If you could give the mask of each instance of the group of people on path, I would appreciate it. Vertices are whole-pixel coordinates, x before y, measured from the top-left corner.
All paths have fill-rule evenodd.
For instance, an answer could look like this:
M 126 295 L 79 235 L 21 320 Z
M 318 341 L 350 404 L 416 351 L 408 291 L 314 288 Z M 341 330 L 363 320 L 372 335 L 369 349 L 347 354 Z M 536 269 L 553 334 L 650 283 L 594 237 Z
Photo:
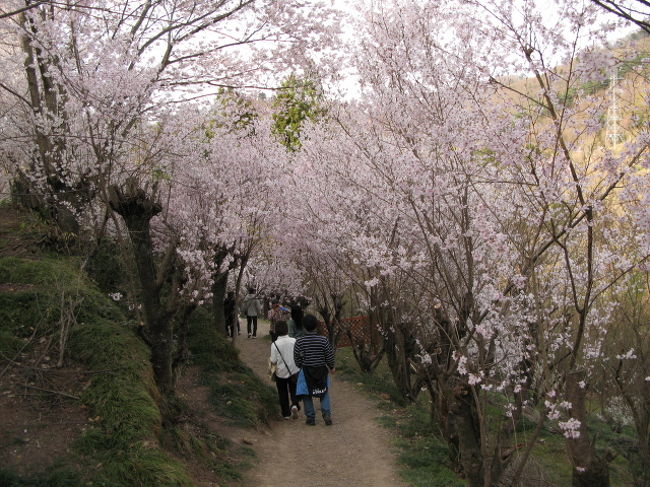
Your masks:
M 298 338 L 289 336 L 287 322 L 280 320 L 275 323 L 275 332 L 277 336 L 271 345 L 270 363 L 276 367 L 275 380 L 282 414 L 284 419 L 297 419 L 300 408 L 300 400 L 302 400 L 307 425 L 314 426 L 316 422 L 316 413 L 313 398 L 319 398 L 321 411 L 325 425 L 332 425 L 331 403 L 329 394 L 330 380 L 329 374 L 336 374 L 334 350 L 326 337 L 317 334 L 318 319 L 314 316 L 308 313 L 302 319 L 301 325 L 305 333 Z
M 330 382 L 330 374 L 336 374 L 334 349 L 327 338 L 317 333 L 318 321 L 313 314 L 304 314 L 301 303 L 287 307 L 278 300 L 274 300 L 268 313 L 270 323 L 271 347 L 269 362 L 275 369 L 274 375 L 282 415 L 284 419 L 298 418 L 302 400 L 307 425 L 316 425 L 316 412 L 312 398 L 319 398 L 321 412 L 325 425 L 332 425 L 331 405 L 329 393 Z M 263 312 L 262 301 L 250 288 L 240 307 L 241 312 L 246 316 L 248 338 L 257 338 L 258 318 Z M 224 302 L 224 310 L 227 335 L 232 336 L 236 330 L 240 334 L 234 292 L 229 292 Z

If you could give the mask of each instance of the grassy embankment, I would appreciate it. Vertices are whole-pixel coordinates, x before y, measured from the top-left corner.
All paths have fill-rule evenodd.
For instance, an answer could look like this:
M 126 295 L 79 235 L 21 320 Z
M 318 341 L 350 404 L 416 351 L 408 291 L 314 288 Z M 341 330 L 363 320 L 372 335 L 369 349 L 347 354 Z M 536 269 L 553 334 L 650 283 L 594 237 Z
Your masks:
M 65 350 L 65 366 L 81 369 L 87 381 L 79 391 L 79 399 L 66 398 L 87 413 L 89 427 L 75 439 L 70 453 L 52 451 L 54 463 L 45 470 L 21 476 L 11 470 L 0 467 L 0 483 L 3 487 L 74 486 L 86 485 L 118 487 L 146 486 L 157 487 L 195 485 L 183 459 L 190 458 L 216 473 L 217 480 L 226 483 L 237 478 L 250 459 L 251 450 L 235 445 L 196 422 L 191 429 L 180 423 L 164 427 L 159 407 L 160 399 L 153 377 L 148 348 L 138 336 L 135 323 L 129 320 L 127 313 L 79 269 L 79 259 L 42 250 L 38 245 L 45 231 L 38 220 L 11 209 L 11 223 L 1 221 L 0 242 L 0 354 L 3 369 L 28 367 L 20 362 L 37 353 L 44 343 L 53 344 L 51 355 L 55 355 L 65 316 L 71 326 Z M 191 339 L 192 361 L 201 368 L 200 380 L 212 390 L 211 400 L 217 410 L 240 425 L 250 426 L 268 421 L 274 393 L 239 362 L 236 351 L 211 328 L 205 313 L 199 312 L 192 326 Z M 192 416 L 190 412 L 183 414 L 184 405 L 180 402 L 181 416 Z M 22 247 L 29 248 L 28 252 L 15 252 Z M 9 209 L 4 205 L 0 220 Z M 24 245 L 19 241 L 22 234 L 25 239 Z

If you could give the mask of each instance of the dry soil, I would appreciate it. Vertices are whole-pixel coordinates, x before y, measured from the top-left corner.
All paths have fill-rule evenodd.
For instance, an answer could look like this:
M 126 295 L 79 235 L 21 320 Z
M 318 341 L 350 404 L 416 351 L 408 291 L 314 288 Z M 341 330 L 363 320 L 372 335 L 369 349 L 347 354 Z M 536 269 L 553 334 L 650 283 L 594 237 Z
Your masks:
M 331 487 L 404 487 L 397 474 L 395 453 L 391 447 L 389 432 L 379 425 L 376 420 L 380 413 L 373 402 L 357 389 L 356 385 L 332 376 L 331 394 L 333 426 L 325 426 L 317 410 L 317 426 L 307 426 L 303 414 L 297 420 L 282 420 L 274 423 L 270 432 L 257 434 L 254 447 L 260 462 L 247 473 L 244 483 L 245 487 L 304 487 L 308 486 Z M 256 339 L 247 339 L 243 323 L 242 333 L 236 341 L 242 360 L 258 374 L 271 384 L 266 372 L 271 342 L 263 337 L 268 331 L 268 325 L 262 322 Z

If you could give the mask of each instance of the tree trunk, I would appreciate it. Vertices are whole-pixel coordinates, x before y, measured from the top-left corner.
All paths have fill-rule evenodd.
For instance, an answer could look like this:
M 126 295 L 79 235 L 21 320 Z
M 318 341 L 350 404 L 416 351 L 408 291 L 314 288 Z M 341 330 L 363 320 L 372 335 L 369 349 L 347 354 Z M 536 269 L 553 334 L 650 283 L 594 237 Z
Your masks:
M 148 333 L 148 340 L 152 351 L 151 360 L 155 376 L 156 382 L 161 393 L 166 397 L 173 396 L 174 392 L 174 383 L 173 364 L 172 360 L 173 354 L 173 332 L 171 327 L 161 326 L 152 333 Z
M 573 372 L 567 375 L 567 396 L 572 405 L 570 412 L 571 416 L 581 422 L 578 438 L 567 438 L 567 449 L 573 466 L 572 479 L 572 487 L 609 487 L 610 483 L 609 476 L 609 462 L 613 459 L 596 454 L 594 442 L 590 441 L 586 425 L 587 418 L 586 401 L 587 388 L 579 386 L 585 375 L 581 372 Z
M 572 487 L 609 487 L 610 484 L 608 464 L 602 463 L 591 462 L 584 472 L 578 470 L 574 467 L 572 474 Z
M 22 205 L 39 212 L 44 218 L 57 224 L 62 232 L 79 236 L 80 226 L 77 217 L 71 209 L 79 209 L 88 204 L 92 197 L 89 181 L 85 178 L 73 182 L 65 172 L 64 155 L 69 149 L 66 144 L 66 135 L 69 131 L 67 124 L 68 116 L 64 109 L 65 91 L 60 84 L 56 83 L 51 75 L 50 65 L 57 60 L 49 58 L 32 40 L 39 35 L 29 17 L 23 13 L 17 17 L 23 32 L 20 45 L 24 54 L 24 69 L 29 95 L 30 108 L 35 116 L 47 119 L 53 125 L 45 133 L 38 123 L 33 126 L 36 149 L 32 163 L 36 166 L 36 173 L 43 175 L 46 184 L 39 188 L 20 172 L 14 181 L 15 197 Z
M 174 350 L 172 314 L 162 306 L 161 283 L 157 276 L 150 230 L 150 220 L 162 210 L 161 205 L 137 186 L 135 182 L 129 181 L 124 191 L 114 186 L 110 190 L 110 207 L 124 219 L 132 244 L 140 290 L 145 328 L 145 337 L 151 349 L 152 354 L 151 359 L 157 385 L 164 397 L 174 396 L 173 354 Z
M 316 298 L 316 307 L 324 322 L 329 340 L 332 346 L 336 348 L 339 339 L 343 332 L 341 325 L 341 316 L 344 304 L 342 296 L 335 294 L 325 295 Z
M 638 449 L 639 466 L 639 477 L 636 481 L 638 487 L 650 487 L 650 447 L 649 449 L 647 438 L 642 439 L 644 440 L 640 440 L 640 445 Z
M 376 345 L 374 344 L 371 335 L 369 344 L 366 340 L 369 337 L 363 334 L 359 337 L 353 334 L 349 326 L 346 330 L 346 334 L 349 340 L 355 358 L 362 371 L 366 373 L 372 373 L 378 365 L 383 357 L 384 353 L 383 341 Z
M 411 341 L 412 337 L 404 332 L 406 327 L 396 324 L 392 326 L 384 326 L 385 334 L 385 344 L 384 348 L 393 379 L 402 397 L 410 401 L 415 401 L 422 385 L 424 381 L 418 379 L 414 374 L 410 366 L 409 360 L 413 351 Z
M 177 321 L 177 344 L 172 366 L 173 372 L 173 380 L 175 385 L 181 374 L 181 366 L 186 363 L 189 357 L 189 347 L 188 340 L 190 324 L 190 319 L 196 307 L 195 303 L 190 305 L 184 306 Z
M 459 385 L 454 389 L 452 403 L 449 412 L 450 425 L 456 434 L 462 472 L 468 487 L 485 487 L 485 475 L 484 460 L 482 455 L 479 423 L 471 391 L 467 385 Z
M 227 336 L 224 309 L 224 301 L 226 292 L 228 277 L 228 271 L 215 274 L 211 290 L 212 294 L 213 323 L 217 331 Z

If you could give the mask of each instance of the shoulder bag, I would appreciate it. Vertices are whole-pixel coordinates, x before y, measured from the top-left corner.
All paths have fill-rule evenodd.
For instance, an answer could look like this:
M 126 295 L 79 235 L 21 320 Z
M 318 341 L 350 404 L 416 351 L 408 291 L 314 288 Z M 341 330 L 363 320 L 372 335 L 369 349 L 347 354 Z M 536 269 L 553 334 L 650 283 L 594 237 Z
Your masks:
M 273 343 L 281 358 L 287 370 L 290 374 L 290 375 L 289 379 L 293 382 L 295 382 L 298 374 L 291 374 L 291 370 L 284 358 L 278 347 L 276 342 L 273 342 Z M 277 375 L 275 375 L 275 370 L 273 373 L 272 380 L 276 380 L 277 379 Z

